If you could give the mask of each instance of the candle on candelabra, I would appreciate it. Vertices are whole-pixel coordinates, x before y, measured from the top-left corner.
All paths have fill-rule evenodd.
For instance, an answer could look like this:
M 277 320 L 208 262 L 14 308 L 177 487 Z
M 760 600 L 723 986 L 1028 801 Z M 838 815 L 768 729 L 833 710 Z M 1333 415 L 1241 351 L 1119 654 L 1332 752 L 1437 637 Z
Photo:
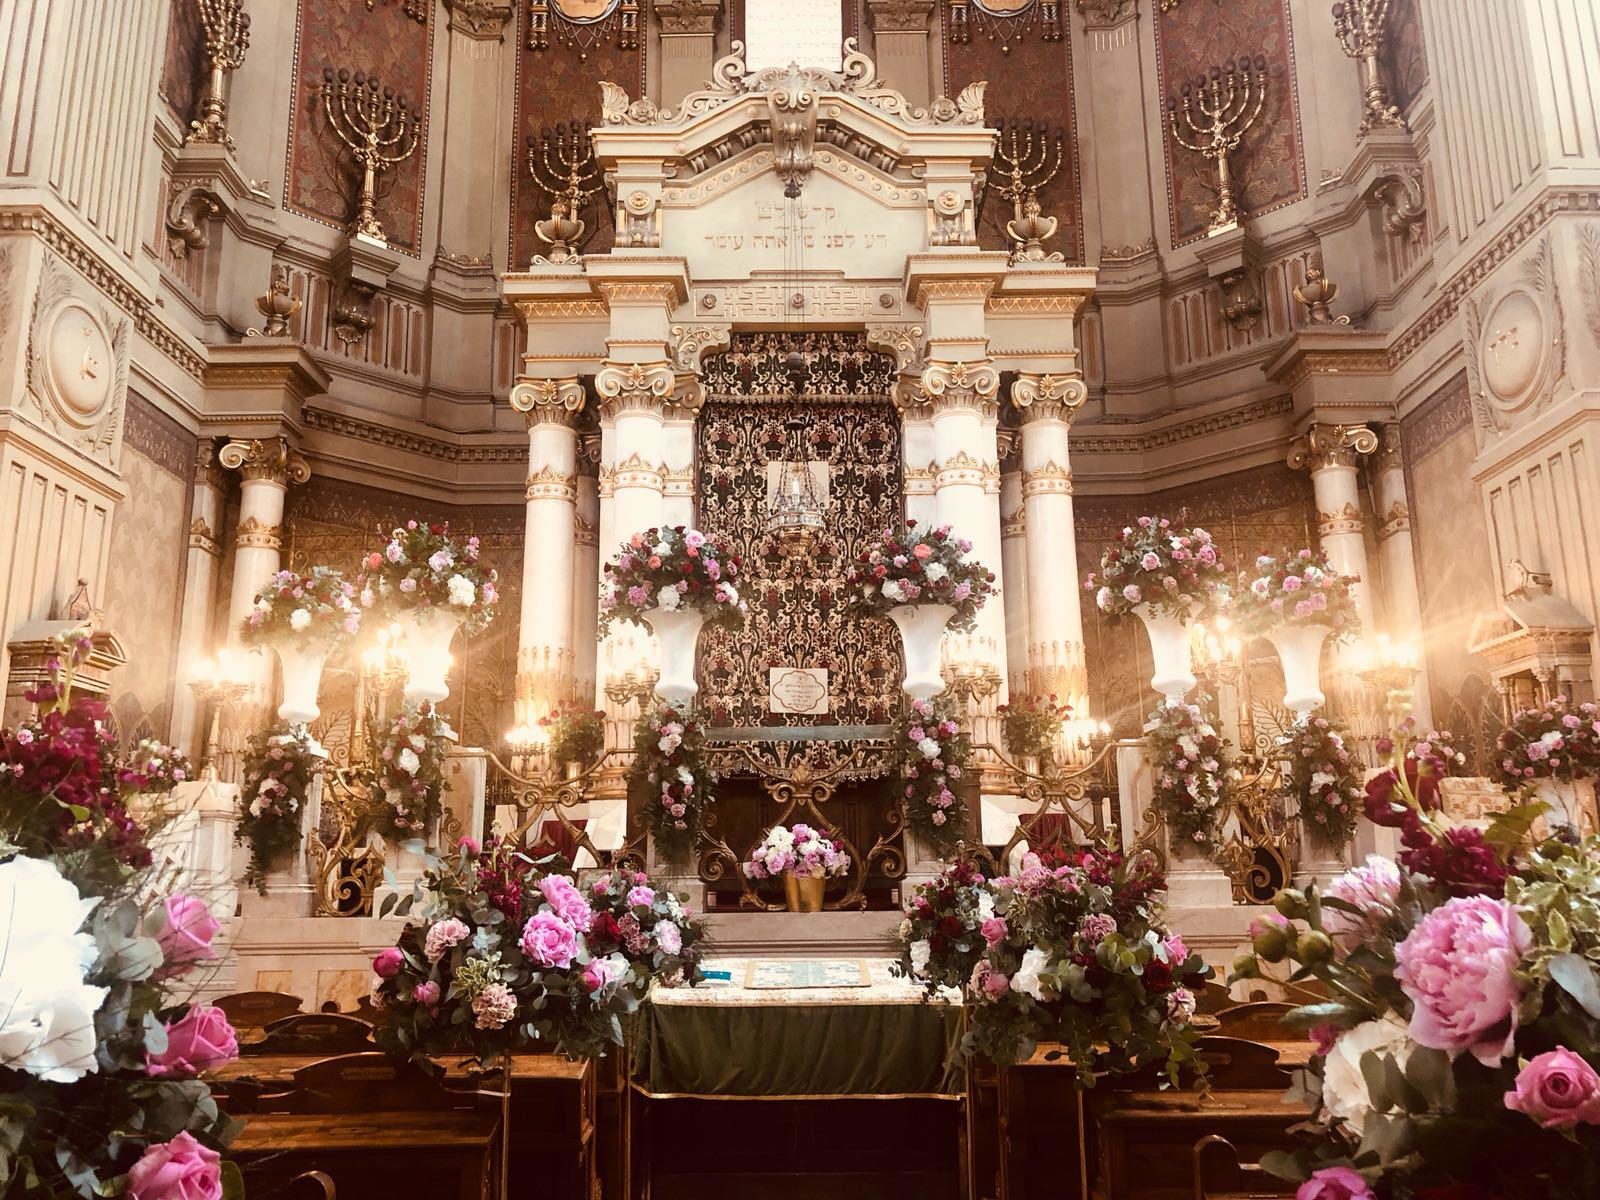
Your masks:
M 558 263 L 577 258 L 590 227 L 580 216 L 584 203 L 603 189 L 604 180 L 587 135 L 575 125 L 570 129 L 563 123 L 527 137 L 527 166 L 534 183 L 552 198 L 549 218 L 534 223 L 535 234 L 549 246 L 548 261 Z
M 1360 62 L 1364 92 L 1363 114 L 1357 135 L 1363 137 L 1375 128 L 1388 127 L 1405 130 L 1408 124 L 1396 105 L 1391 103 L 1382 79 L 1379 60 L 1384 44 L 1392 0 L 1347 0 L 1332 5 L 1335 33 L 1345 54 Z

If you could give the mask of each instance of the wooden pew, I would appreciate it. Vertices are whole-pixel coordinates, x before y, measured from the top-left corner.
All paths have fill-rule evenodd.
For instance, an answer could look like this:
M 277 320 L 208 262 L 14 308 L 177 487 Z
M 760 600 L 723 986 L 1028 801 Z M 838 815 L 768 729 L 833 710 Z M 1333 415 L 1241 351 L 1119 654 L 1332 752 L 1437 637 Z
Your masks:
M 293 1071 L 288 1091 L 258 1097 L 258 1107 L 229 1151 L 244 1172 L 246 1195 L 270 1198 L 307 1171 L 322 1171 L 332 1183 L 339 1200 L 392 1200 L 396 1196 L 425 1195 L 440 1200 L 481 1200 L 500 1193 L 503 1095 L 450 1089 L 412 1065 L 396 1063 L 380 1053 L 356 1053 L 316 1062 Z
M 267 1025 L 303 1011 L 303 1000 L 299 997 L 277 992 L 250 991 L 227 995 L 214 1000 L 214 1006 L 221 1009 L 236 1030 L 247 1031 L 263 1028 Z

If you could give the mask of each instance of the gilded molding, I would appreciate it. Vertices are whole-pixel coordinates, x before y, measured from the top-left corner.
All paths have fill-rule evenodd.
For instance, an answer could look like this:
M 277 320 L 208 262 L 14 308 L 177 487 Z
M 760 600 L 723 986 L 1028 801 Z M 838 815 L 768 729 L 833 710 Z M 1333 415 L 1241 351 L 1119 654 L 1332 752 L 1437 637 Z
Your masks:
M 281 552 L 282 544 L 282 525 L 269 525 L 252 515 L 240 521 L 236 531 L 236 545 L 241 548 L 257 548 Z
M 316 429 L 362 441 L 390 447 L 431 459 L 464 463 L 513 463 L 525 461 L 528 453 L 526 441 L 509 444 L 464 445 L 428 437 L 372 422 L 324 410 L 307 407 L 302 410 L 302 421 L 308 429 Z
M 610 304 L 622 303 L 654 303 L 670 310 L 677 305 L 678 287 L 674 282 L 623 280 L 604 280 L 596 282 L 595 287 Z
M 986 463 L 963 450 L 939 463 L 934 475 L 935 489 L 940 490 L 952 486 L 985 486 Z M 998 486 L 998 470 L 995 470 L 995 479 Z
M 674 359 L 678 368 L 687 371 L 698 371 L 703 357 L 709 349 L 730 345 L 731 323 L 717 324 L 673 325 L 670 330 L 674 343 Z
M 1395 501 L 1384 515 L 1377 531 L 1377 538 L 1381 541 L 1386 540 L 1396 534 L 1409 531 L 1411 526 L 1409 508 L 1403 501 Z
M 909 496 L 932 496 L 935 491 L 935 476 L 938 469 L 936 464 L 931 462 L 924 467 L 905 466 L 902 471 L 902 486 L 903 494 Z
M 1073 495 L 1073 486 L 1070 468 L 1050 460 L 1038 469 L 1022 473 L 1021 491 L 1024 499 L 1041 495 Z
M 1365 525 L 1361 512 L 1352 503 L 1348 502 L 1334 513 L 1317 512 L 1319 536 L 1354 533 L 1359 534 L 1364 533 Z
M 936 0 L 865 0 L 874 32 L 895 32 L 927 34 Z
M 188 544 L 191 549 L 197 549 L 214 558 L 221 557 L 221 547 L 212 528 L 203 518 L 195 518 L 191 524 Z
M 1337 467 L 1355 468 L 1358 456 L 1372 455 L 1378 448 L 1378 435 L 1365 426 L 1321 423 L 1311 424 L 1306 433 L 1292 441 L 1287 457 L 1287 465 L 1294 470 L 1307 469 L 1314 473 Z
M 1070 421 L 1072 415 L 1087 399 L 1089 389 L 1081 377 L 1052 375 L 1047 373 L 1042 375 L 1020 374 L 1011 385 L 1010 401 L 1019 411 L 1023 425 L 1035 421 Z
M 1026 536 L 1026 525 L 1025 512 L 1024 508 L 1018 508 L 1015 512 L 1009 515 L 1002 515 L 1001 528 L 1002 540 Z
M 1120 435 L 1105 434 L 1073 435 L 1074 450 L 1084 453 L 1143 453 L 1210 434 L 1232 430 L 1291 413 L 1293 409 L 1293 399 L 1287 395 L 1254 402 L 1181 424 L 1172 425 L 1144 434 Z
M 559 471 L 548 465 L 530 474 L 525 479 L 525 500 L 557 500 L 575 504 L 577 496 L 576 476 Z
M 515 302 L 516 309 L 528 324 L 551 320 L 574 319 L 606 319 L 609 311 L 605 302 L 599 299 L 586 298 L 558 300 L 519 300 Z
M 305 458 L 282 437 L 242 441 L 231 441 L 224 445 L 217 455 L 221 466 L 229 470 L 238 470 L 245 481 L 267 481 L 286 488 L 290 483 L 303 484 L 310 478 L 311 470 Z
M 921 325 L 885 324 L 866 323 L 865 336 L 868 345 L 885 349 L 894 355 L 896 362 L 896 371 L 903 372 L 910 370 L 919 356 L 924 329 Z
M 662 464 L 663 495 L 677 497 L 694 497 L 696 474 L 693 465 L 680 468 L 670 468 Z
M 448 15 L 448 28 L 472 40 L 489 41 L 505 41 L 504 29 L 515 13 L 511 3 L 498 3 L 493 0 L 444 0 Z
M 510 390 L 509 401 L 513 409 L 524 414 L 526 425 L 529 429 L 541 424 L 555 424 L 571 427 L 584 407 L 585 395 L 581 382 L 575 378 L 556 379 L 547 378 L 534 380 L 521 380 Z
M 1104 30 L 1114 28 L 1137 15 L 1137 0 L 1076 0 L 1077 11 L 1084 19 L 1086 30 Z
M 651 12 L 659 19 L 662 35 L 712 35 L 715 31 L 718 14 L 721 10 L 721 0 L 656 0 L 651 6 Z
M 663 464 L 654 464 L 645 459 L 639 452 L 635 451 L 626 459 L 616 465 L 612 473 L 613 489 L 630 488 L 641 488 L 659 492 L 663 491 L 665 468 Z
M 987 306 L 987 313 L 1004 315 L 1009 314 L 1035 315 L 1056 314 L 1074 316 L 1079 312 L 1086 300 L 1085 295 L 1069 294 L 999 296 L 990 297 Z

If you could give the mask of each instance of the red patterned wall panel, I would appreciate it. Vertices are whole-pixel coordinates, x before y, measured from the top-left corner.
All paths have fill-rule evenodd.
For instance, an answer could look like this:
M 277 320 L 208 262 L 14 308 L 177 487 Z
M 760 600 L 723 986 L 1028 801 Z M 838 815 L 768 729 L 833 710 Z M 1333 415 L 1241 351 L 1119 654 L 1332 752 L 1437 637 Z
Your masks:
M 342 229 L 351 221 L 360 178 L 352 158 L 327 125 L 318 94 L 325 66 L 363 72 L 398 92 L 423 119 L 418 148 L 409 158 L 379 178 L 376 212 L 393 247 L 420 258 L 431 73 L 433 22 L 419 23 L 401 5 L 377 4 L 370 10 L 358 0 L 299 0 L 292 104 L 286 158 L 284 204 L 287 210 Z
M 1392 102 L 1405 112 L 1416 99 L 1429 77 L 1422 19 L 1417 0 L 1393 0 L 1389 21 L 1389 35 L 1379 63 Z
M 994 16 L 977 3 L 963 3 L 964 19 L 952 21 L 952 4 L 941 3 L 940 32 L 944 40 L 945 94 L 953 95 L 972 82 L 986 79 L 985 115 L 991 127 L 1013 118 L 1060 128 L 1063 134 L 1060 170 L 1038 196 L 1044 214 L 1058 218 L 1057 235 L 1045 244 L 1048 250 L 1061 252 L 1068 263 L 1084 263 L 1084 246 L 1080 172 L 1075 110 L 1069 7 L 1035 0 L 1007 16 Z M 989 250 L 1008 249 L 1011 244 L 1004 227 L 1014 216 L 1012 205 L 990 189 L 979 218 L 979 245 Z
M 159 90 L 175 117 L 186 127 L 195 115 L 195 108 L 207 68 L 204 56 L 204 30 L 195 0 L 172 0 L 172 10 Z
M 1307 187 L 1295 75 L 1295 61 L 1288 0 L 1184 0 L 1158 13 L 1156 25 L 1157 63 L 1163 122 L 1166 96 L 1176 94 L 1181 84 L 1244 54 L 1265 56 L 1270 74 L 1268 97 L 1260 115 L 1230 159 L 1244 214 L 1250 218 L 1306 197 Z M 1217 199 L 1215 164 L 1173 142 L 1169 125 L 1164 128 L 1170 222 L 1175 246 L 1204 236 Z
M 589 128 L 600 119 L 600 80 L 617 83 L 637 99 L 644 91 L 648 5 L 639 0 L 636 29 L 631 35 L 624 30 L 619 6 L 606 18 L 588 25 L 575 25 L 562 20 L 558 0 L 521 0 L 517 29 L 519 48 L 516 94 L 516 114 L 510 151 L 515 167 L 512 173 L 510 252 L 512 270 L 525 269 L 532 257 L 546 249 L 535 233 L 533 223 L 548 216 L 549 198 L 531 179 L 527 165 L 526 137 L 561 123 Z M 603 192 L 589 201 L 582 215 L 593 231 L 582 249 L 596 254 L 610 249 L 614 238 L 608 200 Z M 530 37 L 531 7 L 535 3 L 548 12 L 543 38 Z M 588 3 L 585 7 L 605 11 L 602 3 Z M 543 40 L 541 47 L 529 43 Z

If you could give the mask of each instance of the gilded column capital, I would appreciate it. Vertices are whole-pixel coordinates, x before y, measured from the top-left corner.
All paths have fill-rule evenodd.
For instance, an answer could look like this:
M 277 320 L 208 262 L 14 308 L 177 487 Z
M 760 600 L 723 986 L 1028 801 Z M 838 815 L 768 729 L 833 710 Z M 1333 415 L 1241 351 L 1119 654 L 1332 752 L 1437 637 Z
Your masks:
M 871 17 L 873 29 L 878 32 L 913 32 L 927 34 L 934 7 L 934 0 L 867 0 L 866 6 Z
M 1057 376 L 1047 373 L 1042 375 L 1020 374 L 1013 382 L 1010 389 L 1010 400 L 1017 409 L 1024 424 L 1034 421 L 1070 421 L 1072 415 L 1087 399 L 1088 391 L 1086 383 L 1078 376 Z
M 1322 423 L 1313 423 L 1306 432 L 1292 442 L 1287 457 L 1287 465 L 1292 469 L 1309 469 L 1312 473 L 1338 467 L 1354 468 L 1358 457 L 1375 453 L 1379 443 L 1378 435 L 1366 426 Z
M 1076 0 L 1076 8 L 1084 20 L 1087 30 L 1103 30 L 1115 28 L 1137 15 L 1137 0 Z M 1162 9 L 1176 6 L 1163 2 Z
M 273 524 L 269 524 L 252 515 L 244 518 L 239 522 L 236 531 L 236 545 L 241 548 L 267 549 L 276 552 L 282 549 L 282 526 Z
M 219 463 L 217 448 L 213 439 L 202 437 L 196 445 L 194 481 L 197 486 L 204 486 L 220 492 L 226 487 L 226 479 L 225 472 Z
M 581 382 L 575 378 L 522 379 L 510 390 L 509 401 L 513 409 L 524 414 L 527 427 L 531 429 L 537 425 L 552 424 L 572 426 L 584 407 L 585 395 Z
M 1378 431 L 1379 443 L 1376 455 L 1369 463 L 1369 469 L 1375 473 L 1403 469 L 1404 459 L 1400 422 L 1390 421 L 1382 424 Z
M 624 363 L 607 360 L 595 375 L 595 389 L 600 398 L 601 411 L 607 417 L 631 411 L 660 411 L 672 403 L 678 384 L 677 376 L 668 361 Z
M 488 41 L 503 41 L 505 27 L 514 15 L 512 3 L 493 0 L 443 0 L 449 15 L 449 29 L 473 40 Z
M 551 466 L 547 465 L 529 474 L 525 481 L 525 499 L 530 501 L 548 499 L 575 503 L 577 498 L 576 476 L 562 472 Z
M 721 9 L 720 0 L 655 0 L 651 7 L 652 12 L 659 18 L 662 33 L 666 35 L 709 35 L 715 32 L 717 17 Z
M 990 418 L 996 415 L 999 374 L 989 360 L 963 361 L 932 360 L 925 364 L 914 385 L 900 391 L 899 395 L 903 405 L 927 405 L 933 413 L 956 409 L 968 409 Z
M 310 478 L 310 468 L 305 458 L 282 437 L 229 441 L 218 453 L 217 458 L 223 468 L 239 471 L 245 481 L 268 481 L 286 488 L 290 483 L 303 484 Z

